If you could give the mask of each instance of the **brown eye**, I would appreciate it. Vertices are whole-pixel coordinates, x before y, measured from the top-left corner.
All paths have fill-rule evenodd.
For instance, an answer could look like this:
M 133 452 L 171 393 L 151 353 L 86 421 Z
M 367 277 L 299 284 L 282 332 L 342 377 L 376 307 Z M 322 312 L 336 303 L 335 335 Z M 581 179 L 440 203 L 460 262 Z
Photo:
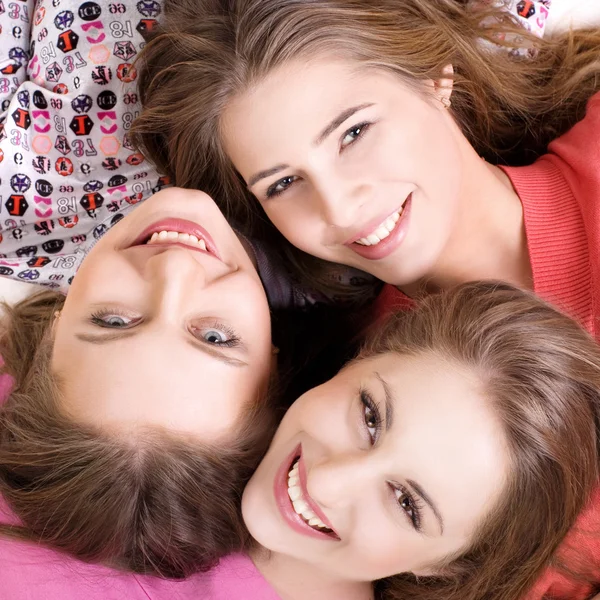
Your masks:
M 412 520 L 412 518 L 414 513 L 414 509 L 412 505 L 412 501 L 410 497 L 408 495 L 404 494 L 399 498 L 399 503 L 402 508 L 408 513 Z
M 421 523 L 422 505 L 420 505 L 416 497 L 411 494 L 407 489 L 402 486 L 390 482 L 396 501 L 411 523 L 415 530 L 420 531 L 421 529 Z
M 369 407 L 365 407 L 365 422 L 368 428 L 373 430 L 375 429 L 377 424 L 375 416 L 372 411 Z
M 377 406 L 369 393 L 365 390 L 361 390 L 360 395 L 360 399 L 364 408 L 363 417 L 365 426 L 372 445 L 377 441 L 381 428 L 381 418 Z

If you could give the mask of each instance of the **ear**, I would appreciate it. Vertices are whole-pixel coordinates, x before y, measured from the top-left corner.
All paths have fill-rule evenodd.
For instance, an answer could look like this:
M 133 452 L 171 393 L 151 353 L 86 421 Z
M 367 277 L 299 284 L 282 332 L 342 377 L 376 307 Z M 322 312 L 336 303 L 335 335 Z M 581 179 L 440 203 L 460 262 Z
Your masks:
M 61 315 L 61 311 L 55 311 L 53 317 L 52 316 L 51 333 L 52 337 L 54 337 L 56 328 L 57 325 Z
M 434 81 L 434 88 L 436 97 L 445 108 L 449 108 L 451 104 L 451 97 L 453 89 L 453 78 L 454 70 L 452 64 L 447 64 L 442 71 L 443 75 L 447 76 Z

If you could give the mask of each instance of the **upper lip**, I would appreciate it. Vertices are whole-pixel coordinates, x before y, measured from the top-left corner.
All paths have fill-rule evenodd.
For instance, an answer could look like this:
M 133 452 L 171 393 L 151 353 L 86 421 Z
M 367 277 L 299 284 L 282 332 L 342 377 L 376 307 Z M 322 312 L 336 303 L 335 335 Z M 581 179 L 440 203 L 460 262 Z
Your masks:
M 208 252 L 221 259 L 217 248 L 210 234 L 202 227 L 196 223 L 185 219 L 177 218 L 166 218 L 156 222 L 148 227 L 128 246 L 131 247 L 143 244 L 156 232 L 167 231 L 175 231 L 181 233 L 186 233 L 194 236 L 199 239 L 203 239 L 206 245 Z
M 303 497 L 309 506 L 309 507 L 328 528 L 332 530 L 333 534 L 339 537 L 330 521 L 316 502 L 311 497 L 308 492 L 306 477 L 306 470 L 301 447 L 300 448 L 300 453 L 298 465 L 299 467 L 299 482 Z
M 410 195 L 408 193 L 405 199 L 398 207 L 396 207 L 393 211 L 384 213 L 372 219 L 357 233 L 352 235 L 344 244 L 348 246 L 360 239 L 367 237 L 371 234 L 392 215 L 397 212 L 403 207 Z

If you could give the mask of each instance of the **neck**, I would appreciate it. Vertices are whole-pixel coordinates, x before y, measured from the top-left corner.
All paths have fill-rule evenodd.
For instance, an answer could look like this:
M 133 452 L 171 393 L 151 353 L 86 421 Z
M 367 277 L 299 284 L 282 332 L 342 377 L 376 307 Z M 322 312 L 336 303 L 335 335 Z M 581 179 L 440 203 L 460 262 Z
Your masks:
M 463 162 L 467 176 L 459 197 L 458 215 L 448 242 L 437 263 L 427 277 L 417 283 L 402 287 L 402 291 L 413 297 L 447 288 L 462 283 L 475 280 L 502 280 L 524 289 L 533 289 L 533 279 L 527 244 L 522 204 L 509 179 L 502 170 L 483 161 L 474 151 L 469 144 L 463 150 Z
M 251 552 L 250 556 L 256 567 L 262 575 L 275 590 L 282 600 L 305 600 L 309 598 L 313 600 L 373 600 L 373 591 L 371 583 L 365 582 L 355 582 L 343 580 L 323 571 L 316 566 L 301 561 L 288 556 L 268 551 L 262 547 Z

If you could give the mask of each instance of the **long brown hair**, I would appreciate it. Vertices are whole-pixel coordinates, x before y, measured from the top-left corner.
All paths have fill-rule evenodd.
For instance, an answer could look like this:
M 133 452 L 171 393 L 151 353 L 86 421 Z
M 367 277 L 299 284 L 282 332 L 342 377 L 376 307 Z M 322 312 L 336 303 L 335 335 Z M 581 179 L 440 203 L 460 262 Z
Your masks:
M 527 33 L 491 1 L 477 4 L 488 8 L 477 10 L 463 0 L 169 0 L 163 25 L 138 57 L 138 81 L 143 110 L 132 128 L 134 140 L 146 155 L 179 186 L 199 188 L 211 194 L 229 219 L 244 225 L 248 234 L 271 237 L 281 246 L 291 269 L 310 285 L 340 294 L 344 290 L 332 283 L 330 265 L 293 248 L 269 223 L 221 147 L 220 118 L 229 102 L 287 61 L 322 53 L 348 58 L 366 66 L 391 70 L 405 83 L 422 92 L 424 81 L 447 77 L 442 68 L 451 63 L 455 69 L 451 112 L 476 151 L 493 162 L 526 163 L 545 151 L 548 142 L 560 135 L 583 116 L 587 100 L 600 86 L 600 30 L 571 32 L 541 40 Z M 536 58 L 527 59 L 511 56 L 510 49 L 528 45 Z M 505 45 L 505 51 L 491 48 L 490 44 Z
M 0 352 L 5 364 L 3 369 L 15 379 L 12 392 L 0 409 L 0 493 L 20 521 L 18 525 L 1 525 L 0 531 L 3 535 L 44 544 L 86 561 L 101 562 L 130 571 L 179 578 L 210 568 L 225 554 L 243 549 L 248 540 L 240 509 L 241 494 L 245 484 L 260 460 L 272 436 L 274 417 L 270 397 L 260 399 L 243 413 L 236 431 L 225 441 L 209 445 L 155 427 L 126 434 L 110 432 L 74 422 L 60 410 L 60 383 L 50 368 L 52 350 L 51 325 L 55 311 L 61 307 L 65 298 L 54 292 L 43 292 L 12 306 L 5 305 L 0 342 Z
M 520 291 L 506 284 L 488 282 L 465 284 L 454 289 L 426 297 L 415 310 L 398 313 L 365 346 L 358 359 L 384 353 L 415 355 L 431 352 L 474 371 L 482 384 L 485 395 L 502 424 L 511 463 L 511 473 L 499 501 L 478 529 L 468 550 L 437 565 L 441 576 L 418 578 L 405 574 L 377 582 L 378 598 L 388 600 L 515 600 L 523 597 L 545 567 L 558 559 L 557 549 L 598 484 L 600 469 L 600 349 L 591 337 L 573 321 L 528 292 Z

